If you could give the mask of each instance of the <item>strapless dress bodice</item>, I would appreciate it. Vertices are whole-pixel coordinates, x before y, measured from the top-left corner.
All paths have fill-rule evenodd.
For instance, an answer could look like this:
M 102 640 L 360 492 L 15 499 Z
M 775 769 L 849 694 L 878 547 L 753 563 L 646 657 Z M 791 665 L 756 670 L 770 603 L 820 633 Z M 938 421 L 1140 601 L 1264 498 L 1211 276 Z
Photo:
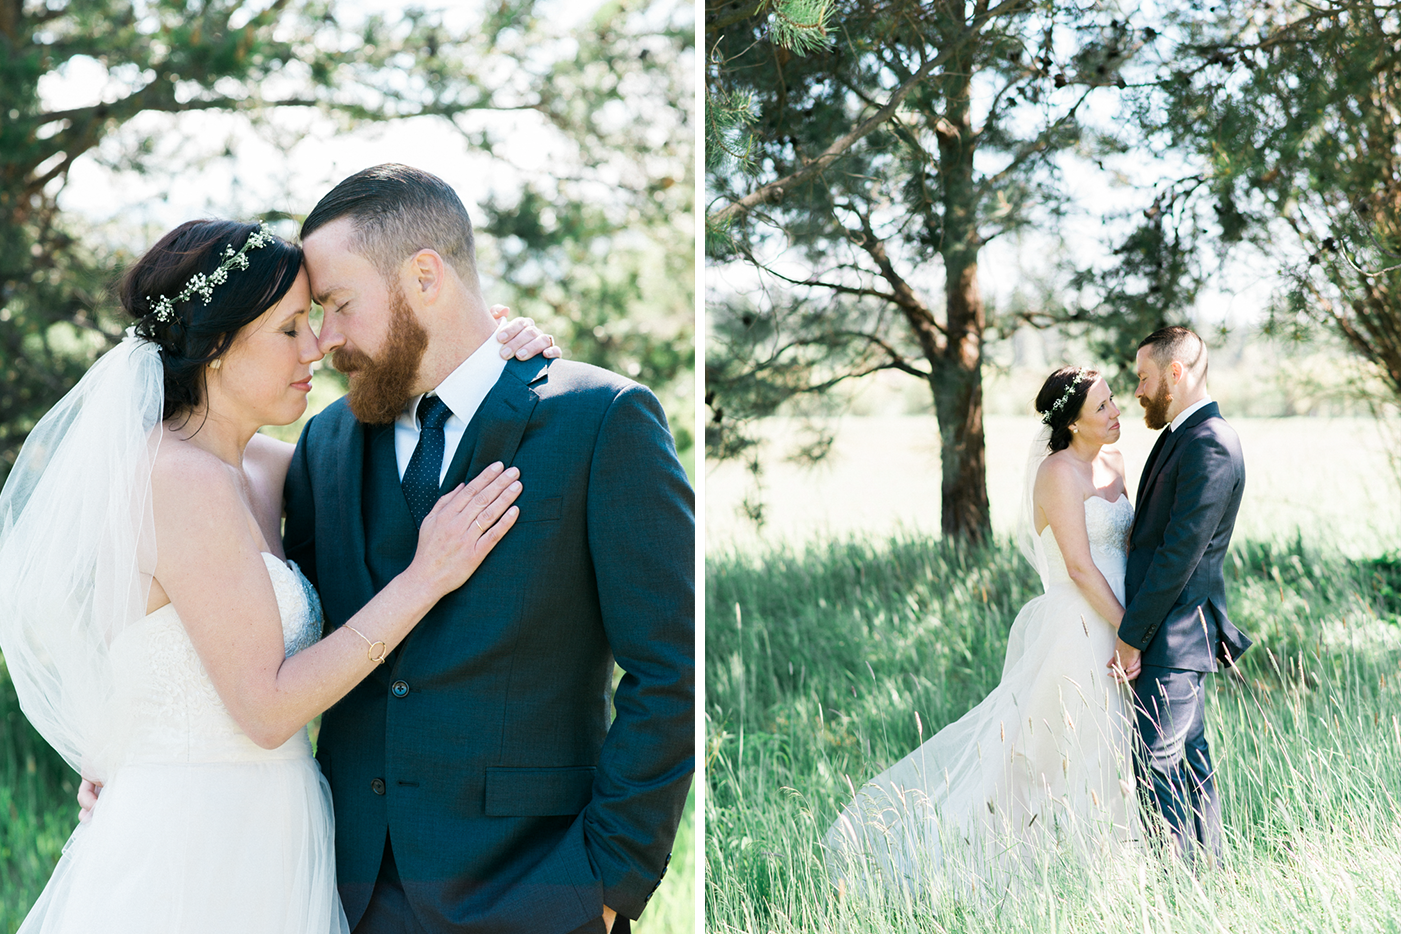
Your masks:
M 110 649 L 115 683 L 116 722 L 125 724 L 131 735 L 120 738 L 126 762 L 206 762 L 298 757 L 309 755 L 309 744 L 304 730 L 274 751 L 258 747 L 240 728 L 219 697 L 173 605 L 167 604 L 136 622 L 114 640 Z M 314 589 L 294 563 L 285 563 L 269 553 L 263 554 L 280 613 L 286 657 L 314 644 L 321 635 L 322 609 Z
M 1085 519 L 1092 561 L 1104 576 L 1120 601 L 1124 599 L 1123 584 L 1126 567 L 1128 535 L 1133 523 L 1134 513 L 1132 504 L 1126 495 L 1122 494 L 1113 502 L 1095 495 L 1085 500 Z M 1047 559 L 1047 586 L 1072 583 L 1063 555 L 1049 525 L 1039 534 Z

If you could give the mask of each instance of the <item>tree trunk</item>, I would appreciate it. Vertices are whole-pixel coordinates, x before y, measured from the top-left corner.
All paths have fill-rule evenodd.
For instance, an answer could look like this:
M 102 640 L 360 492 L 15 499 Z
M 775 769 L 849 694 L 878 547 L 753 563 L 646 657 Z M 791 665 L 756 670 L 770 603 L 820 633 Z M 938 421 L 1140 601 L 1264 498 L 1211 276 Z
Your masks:
M 942 482 L 942 534 L 981 544 L 990 537 L 990 514 L 986 483 L 986 465 L 981 374 L 985 312 L 977 275 L 981 239 L 977 230 L 977 192 L 973 168 L 974 140 L 969 109 L 970 69 L 951 68 L 951 73 L 962 75 L 948 91 L 946 116 L 936 126 L 940 154 L 939 165 L 943 195 L 943 243 L 941 251 L 946 277 L 946 340 L 941 358 L 932 361 L 931 385 L 941 436 Z

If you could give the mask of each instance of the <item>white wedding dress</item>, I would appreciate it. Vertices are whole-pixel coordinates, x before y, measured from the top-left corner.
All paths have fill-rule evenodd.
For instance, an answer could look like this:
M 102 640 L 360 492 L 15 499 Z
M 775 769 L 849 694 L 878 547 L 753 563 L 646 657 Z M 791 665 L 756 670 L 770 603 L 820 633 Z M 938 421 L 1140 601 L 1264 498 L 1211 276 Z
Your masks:
M 849 891 L 886 888 L 928 892 L 1004 891 L 1018 877 L 1033 876 L 1045 857 L 1066 853 L 1084 861 L 1111 854 L 1139 835 L 1130 747 L 1132 706 L 1127 690 L 1111 680 L 1106 666 L 1116 647 L 1116 631 L 1093 610 L 1071 579 L 1049 526 L 1039 536 L 1046 558 L 1045 592 L 1022 608 L 1011 629 L 1001 680 L 984 701 L 861 789 L 826 837 L 828 869 L 835 882 Z M 1127 537 L 1134 516 L 1131 502 L 1123 495 L 1115 502 L 1093 496 L 1084 503 L 1092 559 L 1122 603 Z
M 104 786 L 91 818 L 72 835 L 51 879 L 18 932 L 22 934 L 331 934 L 348 930 L 336 890 L 330 793 L 303 729 L 276 750 L 259 748 L 239 727 L 220 700 L 172 605 L 167 604 L 124 630 L 110 645 L 115 713 L 124 755 Z M 300 570 L 264 553 L 280 612 L 287 656 L 318 641 L 322 625 L 320 601 Z

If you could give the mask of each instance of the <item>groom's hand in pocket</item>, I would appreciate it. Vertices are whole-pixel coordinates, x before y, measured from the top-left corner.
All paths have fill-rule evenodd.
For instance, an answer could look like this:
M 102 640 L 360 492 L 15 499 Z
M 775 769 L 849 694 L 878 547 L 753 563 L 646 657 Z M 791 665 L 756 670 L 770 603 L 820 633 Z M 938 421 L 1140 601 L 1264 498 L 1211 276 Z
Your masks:
M 1114 656 L 1107 664 L 1112 678 L 1116 681 L 1126 684 L 1136 679 L 1141 671 L 1141 650 L 1118 639 Z

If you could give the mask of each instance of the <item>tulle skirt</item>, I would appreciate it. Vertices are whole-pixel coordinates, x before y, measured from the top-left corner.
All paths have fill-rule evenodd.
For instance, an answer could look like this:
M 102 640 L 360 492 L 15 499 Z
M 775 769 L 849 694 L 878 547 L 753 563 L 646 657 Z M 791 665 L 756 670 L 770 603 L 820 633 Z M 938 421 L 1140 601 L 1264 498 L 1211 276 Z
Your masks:
M 119 769 L 105 785 L 90 820 L 74 830 L 50 881 L 19 930 L 23 934 L 324 934 L 349 931 L 336 890 L 330 791 L 302 738 L 293 754 L 250 761 L 130 764 Z
M 1017 880 L 1034 874 L 1047 858 L 1068 855 L 1087 862 L 1113 853 L 1139 836 L 1130 750 L 1132 695 L 1109 677 L 1106 665 L 1116 648 L 1116 631 L 1088 605 L 1074 583 L 1055 584 L 1024 607 L 1012 626 L 1001 682 L 981 703 L 861 789 L 825 838 L 829 873 L 847 891 L 883 887 L 918 891 L 1004 891 Z

